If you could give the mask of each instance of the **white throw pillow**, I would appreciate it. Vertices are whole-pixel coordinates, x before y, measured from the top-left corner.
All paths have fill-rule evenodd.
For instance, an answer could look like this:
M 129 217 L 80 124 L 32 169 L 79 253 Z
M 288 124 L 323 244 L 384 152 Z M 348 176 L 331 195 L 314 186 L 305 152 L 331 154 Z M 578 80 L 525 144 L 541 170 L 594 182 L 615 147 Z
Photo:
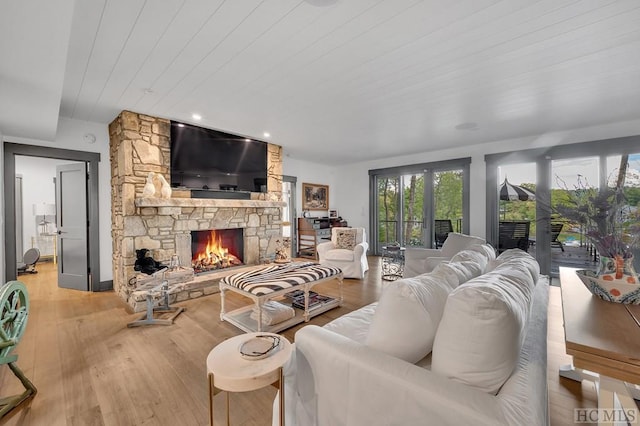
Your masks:
M 512 265 L 514 265 L 513 261 L 514 262 L 519 262 L 526 267 L 530 274 L 534 282 L 534 283 L 538 281 L 540 272 L 539 265 L 535 259 L 531 255 L 524 251 L 519 249 L 510 249 L 505 251 L 498 256 L 496 260 L 500 261 L 502 265 L 503 264 L 508 262 Z
M 496 252 L 494 248 L 488 243 L 483 244 L 475 245 L 469 247 L 469 250 L 477 251 L 481 253 L 486 257 L 488 262 L 489 262 L 496 259 Z
M 517 363 L 524 336 L 531 300 L 531 292 L 528 286 L 518 286 L 516 291 L 510 279 L 504 279 L 499 272 L 495 271 L 489 274 L 485 274 L 458 287 L 449 295 L 441 321 L 434 341 L 432 355 L 432 372 L 491 394 L 496 394 L 511 374 Z
M 474 245 L 483 244 L 485 243 L 485 239 L 480 237 L 471 236 L 459 233 L 452 232 L 448 234 L 448 235 L 442 247 L 441 251 L 443 256 L 451 257 L 457 253 L 465 249 L 470 246 Z
M 451 289 L 455 288 L 460 284 L 458 276 L 453 267 L 448 266 L 448 262 L 442 262 L 431 272 L 427 274 L 439 280 L 447 283 Z
M 416 278 L 402 279 L 391 283 L 384 289 L 372 320 L 366 342 L 368 346 L 411 363 L 416 363 L 431 351 L 435 334 L 442 315 L 447 296 L 451 289 L 446 281 L 426 275 Z
M 483 271 L 477 263 L 472 261 L 460 261 L 458 262 L 448 262 L 448 266 L 453 270 L 454 270 L 458 277 L 459 283 L 462 284 L 472 279 L 481 275 Z
M 488 260 L 487 255 L 479 251 L 475 250 L 471 247 L 460 252 L 454 255 L 450 260 L 450 262 L 458 262 L 467 261 L 476 263 L 480 268 L 481 272 L 485 270 Z

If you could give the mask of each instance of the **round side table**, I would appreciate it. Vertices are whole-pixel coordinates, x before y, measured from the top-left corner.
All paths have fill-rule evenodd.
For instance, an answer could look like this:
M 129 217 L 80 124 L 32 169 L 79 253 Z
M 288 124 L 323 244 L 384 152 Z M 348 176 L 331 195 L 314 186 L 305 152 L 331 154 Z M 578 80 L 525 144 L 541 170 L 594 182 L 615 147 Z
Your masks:
M 226 422 L 229 426 L 229 392 L 242 392 L 255 390 L 276 383 L 279 390 L 280 420 L 280 425 L 284 425 L 284 389 L 283 366 L 290 358 L 292 351 L 292 344 L 284 337 L 273 333 L 258 332 L 239 335 L 226 340 L 214 347 L 208 356 L 206 362 L 209 386 L 209 413 L 210 425 L 213 425 L 214 418 L 213 413 L 213 397 L 216 393 L 216 389 L 226 392 Z M 240 347 L 248 340 L 260 336 L 276 336 L 280 338 L 279 346 L 268 356 L 262 359 L 250 360 L 243 358 L 240 353 Z
M 395 281 L 403 276 L 405 260 L 405 247 L 395 246 L 383 246 L 381 254 L 382 260 L 382 279 L 386 281 Z

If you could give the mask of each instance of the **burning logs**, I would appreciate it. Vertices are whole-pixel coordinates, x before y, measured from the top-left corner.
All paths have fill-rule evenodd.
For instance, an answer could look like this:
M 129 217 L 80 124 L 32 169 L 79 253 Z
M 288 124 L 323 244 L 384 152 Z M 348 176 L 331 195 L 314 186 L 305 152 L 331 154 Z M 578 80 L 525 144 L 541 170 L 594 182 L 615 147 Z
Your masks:
M 209 252 L 205 257 L 201 256 L 193 261 L 192 265 L 196 273 L 206 272 L 210 271 L 234 266 L 238 266 L 243 264 L 238 257 L 224 250 L 221 252 Z

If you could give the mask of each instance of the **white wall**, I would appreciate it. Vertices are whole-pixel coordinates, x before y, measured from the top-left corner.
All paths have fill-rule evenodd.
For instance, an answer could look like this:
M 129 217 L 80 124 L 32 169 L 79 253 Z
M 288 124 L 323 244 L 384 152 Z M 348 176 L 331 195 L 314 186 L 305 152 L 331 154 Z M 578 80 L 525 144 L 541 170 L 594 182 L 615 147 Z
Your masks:
M 23 247 L 24 251 L 32 247 L 32 241 L 36 241 L 40 231 L 36 223 L 36 218 L 33 209 L 33 204 L 55 204 L 55 186 L 53 180 L 56 175 L 56 166 L 59 165 L 73 163 L 69 161 L 43 158 L 23 156 L 16 156 L 15 166 L 16 174 L 22 175 L 22 201 Z M 49 228 L 52 232 L 53 227 Z
M 99 166 L 99 218 L 100 224 L 99 228 L 100 248 L 100 281 L 107 281 L 112 279 L 112 252 L 111 229 L 111 177 L 109 151 L 108 125 L 99 123 L 61 118 L 58 123 L 58 128 L 56 138 L 54 142 L 11 137 L 5 134 L 3 140 L 7 142 L 19 143 L 80 151 L 100 153 L 101 159 Z M 96 139 L 95 143 L 88 143 L 83 136 L 89 133 L 95 135 Z M 0 245 L 0 253 L 4 258 L 4 246 Z M 2 200 L 4 196 L 4 188 L 2 188 Z
M 368 171 L 374 169 L 469 157 L 473 158 L 470 168 L 470 234 L 484 237 L 486 233 L 486 166 L 483 158 L 487 154 L 553 146 L 557 145 L 636 135 L 640 134 L 640 120 L 632 121 L 560 132 L 552 132 L 539 135 L 491 142 L 477 145 L 444 150 L 363 162 L 337 167 L 333 170 L 334 179 L 339 183 L 332 195 L 335 207 L 340 210 L 340 214 L 349 220 L 349 226 L 361 226 L 369 228 L 369 206 Z
M 336 171 L 334 167 L 291 158 L 286 155 L 283 158 L 283 174 L 297 177 L 296 188 L 296 207 L 297 217 L 302 217 L 302 183 L 311 183 L 316 184 L 329 185 L 329 209 L 336 209 L 341 216 L 348 221 L 349 217 L 343 216 L 337 201 L 337 194 L 343 190 L 337 186 Z M 311 211 L 311 216 L 323 217 L 328 215 L 328 211 Z

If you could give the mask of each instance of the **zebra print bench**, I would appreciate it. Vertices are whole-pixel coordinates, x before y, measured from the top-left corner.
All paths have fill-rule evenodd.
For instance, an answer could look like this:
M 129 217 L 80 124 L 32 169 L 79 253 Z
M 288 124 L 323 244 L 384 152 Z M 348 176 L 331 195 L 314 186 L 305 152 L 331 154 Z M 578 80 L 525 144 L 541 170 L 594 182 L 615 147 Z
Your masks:
M 324 266 L 310 262 L 293 262 L 288 264 L 281 265 L 275 264 L 258 267 L 222 278 L 219 283 L 221 298 L 221 308 L 220 319 L 231 323 L 247 332 L 261 331 L 276 332 L 283 330 L 301 322 L 306 322 L 312 317 L 341 305 L 343 300 L 342 286 L 343 278 L 342 272 L 339 268 Z M 282 296 L 295 290 L 304 290 L 306 309 L 301 312 L 297 309 L 295 317 L 283 322 L 269 326 L 262 325 L 262 307 L 265 302 Z M 324 304 L 310 311 L 308 304 L 309 292 L 317 283 L 333 280 L 338 282 L 339 297 L 332 302 Z M 225 294 L 227 290 L 240 294 L 254 301 L 258 314 L 258 321 L 249 318 L 254 305 L 246 306 L 229 312 L 225 312 Z

